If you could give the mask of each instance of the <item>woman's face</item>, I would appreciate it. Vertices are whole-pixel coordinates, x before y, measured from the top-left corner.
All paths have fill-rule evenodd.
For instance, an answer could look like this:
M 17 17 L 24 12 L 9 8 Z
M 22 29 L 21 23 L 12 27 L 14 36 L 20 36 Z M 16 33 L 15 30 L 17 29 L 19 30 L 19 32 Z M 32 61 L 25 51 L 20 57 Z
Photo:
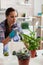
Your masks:
M 7 19 L 8 25 L 11 26 L 13 25 L 16 20 L 17 14 L 17 12 L 15 11 L 14 11 L 10 12 L 10 14 L 6 17 Z

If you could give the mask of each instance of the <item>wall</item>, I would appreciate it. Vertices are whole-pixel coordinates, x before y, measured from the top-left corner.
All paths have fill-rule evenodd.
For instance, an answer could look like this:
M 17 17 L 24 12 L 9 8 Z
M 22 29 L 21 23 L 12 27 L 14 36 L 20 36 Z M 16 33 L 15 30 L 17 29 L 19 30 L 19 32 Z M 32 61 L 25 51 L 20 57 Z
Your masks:
M 29 2 L 31 5 L 28 5 L 27 6 L 26 5 L 24 6 L 24 5 L 21 5 L 17 3 L 23 3 L 24 2 L 24 0 L 8 0 L 6 1 L 6 0 L 1 0 L 1 7 L 2 9 L 5 8 L 5 9 L 9 7 L 13 7 L 18 10 L 19 13 L 25 12 L 27 14 L 27 16 L 32 16 L 33 14 L 32 12 L 33 12 L 33 2 L 34 0 L 29 0 Z M 5 1 L 5 2 L 4 1 Z M 18 5 L 17 5 L 18 4 Z
M 4 9 L 2 8 L 7 9 L 9 7 L 13 7 L 18 10 L 19 15 L 23 12 L 25 12 L 27 15 L 28 16 L 34 16 L 32 15 L 37 16 L 37 13 L 40 12 L 41 12 L 41 5 L 43 4 L 43 0 L 29 0 L 29 2 L 33 5 L 29 6 L 31 5 L 25 6 L 17 5 L 17 2 L 21 2 L 20 3 L 24 1 L 25 0 L 0 0 L 0 8 Z M 27 14 L 27 13 L 28 13 L 29 14 Z
M 42 8 L 41 10 L 42 3 L 43 5 L 43 0 L 34 0 L 34 15 L 37 16 L 37 13 L 40 12 L 41 12 Z
M 0 24 L 5 18 L 5 11 L 0 11 Z
M 32 5 L 22 5 L 17 3 L 21 3 L 25 0 L 0 0 L 0 5 L 1 3 L 0 8 L 0 9 L 4 10 L 2 9 L 7 9 L 8 7 L 12 7 L 16 9 L 18 12 L 20 17 L 22 13 L 26 13 L 26 15 L 27 17 L 32 16 L 33 16 L 34 12 L 33 13 L 34 9 L 32 8 L 34 8 L 33 4 L 34 6 L 34 2 L 33 1 L 35 0 L 29 0 L 29 3 Z M 5 19 L 3 12 L 0 12 L 1 16 L 0 14 L 0 22 L 4 19 Z

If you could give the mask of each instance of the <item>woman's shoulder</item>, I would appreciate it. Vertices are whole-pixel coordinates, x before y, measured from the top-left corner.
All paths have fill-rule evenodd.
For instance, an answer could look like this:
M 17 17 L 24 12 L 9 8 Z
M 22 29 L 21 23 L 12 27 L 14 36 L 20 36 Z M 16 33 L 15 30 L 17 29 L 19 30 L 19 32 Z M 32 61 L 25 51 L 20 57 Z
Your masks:
M 0 25 L 4 25 L 5 21 L 5 20 L 1 22 Z
M 12 27 L 12 28 L 16 28 L 17 27 L 17 23 L 14 23 Z
M 0 27 L 5 28 L 5 20 L 0 23 Z

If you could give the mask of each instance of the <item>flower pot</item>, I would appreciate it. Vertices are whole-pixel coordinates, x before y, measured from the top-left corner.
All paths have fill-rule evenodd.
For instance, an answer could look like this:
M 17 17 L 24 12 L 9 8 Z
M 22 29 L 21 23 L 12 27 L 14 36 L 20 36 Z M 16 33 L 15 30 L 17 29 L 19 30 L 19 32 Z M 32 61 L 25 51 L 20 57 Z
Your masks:
M 31 57 L 34 58 L 36 54 L 36 50 L 31 50 L 30 53 L 31 53 Z
M 18 59 L 19 63 L 19 65 L 29 65 L 29 63 L 30 57 L 27 59 L 21 60 L 23 59 Z

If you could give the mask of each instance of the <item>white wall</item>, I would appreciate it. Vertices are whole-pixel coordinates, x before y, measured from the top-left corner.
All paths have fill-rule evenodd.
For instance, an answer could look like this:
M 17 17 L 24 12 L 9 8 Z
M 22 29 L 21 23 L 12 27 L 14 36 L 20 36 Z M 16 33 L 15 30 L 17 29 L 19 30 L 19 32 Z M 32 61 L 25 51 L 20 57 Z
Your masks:
M 0 24 L 5 18 L 5 11 L 0 11 Z
M 27 12 L 29 14 L 26 16 L 30 15 L 34 15 L 32 14 L 37 15 L 38 12 L 41 12 L 41 5 L 43 4 L 43 0 L 29 0 L 29 2 L 33 5 L 29 6 L 25 6 L 17 5 L 17 2 L 21 2 L 20 3 L 24 1 L 25 0 L 0 0 L 0 5 L 1 3 L 0 8 L 7 8 L 12 6 L 13 7 L 18 10 L 19 13 L 23 12 Z
M 29 0 L 29 3 L 32 5 L 23 6 L 25 5 L 20 5 L 18 4 L 17 6 L 18 1 L 20 3 L 24 2 L 24 0 L 0 0 L 0 2 L 1 6 L 0 4 L 1 8 L 0 9 L 7 9 L 8 7 L 12 7 L 16 9 L 18 12 L 20 17 L 22 13 L 26 13 L 26 16 L 33 16 L 34 11 L 33 13 L 34 10 L 33 7 L 34 4 L 33 3 L 34 0 Z M 3 13 L 0 13 L 0 22 L 5 18 Z
M 1 1 L 0 4 L 1 4 L 0 7 L 3 9 L 7 9 L 8 7 L 12 7 L 16 9 L 18 11 L 19 15 L 19 16 L 23 13 L 25 12 L 27 16 L 34 16 L 32 15 L 37 16 L 37 13 L 40 12 L 41 12 L 41 5 L 43 4 L 43 0 L 29 0 L 29 3 L 33 5 L 29 6 L 31 5 L 26 6 L 22 5 L 17 5 L 18 2 L 22 3 L 24 0 L 0 0 Z M 0 16 L 0 20 L 3 20 L 3 16 L 4 18 L 3 14 L 1 15 Z M 1 16 L 2 16 L 2 17 L 1 18 Z
M 27 6 L 21 5 L 17 5 L 18 1 L 20 3 L 24 2 L 24 0 L 1 0 L 1 8 L 4 8 L 13 7 L 18 10 L 19 13 L 21 13 L 25 12 L 27 15 L 28 16 L 32 16 L 33 14 L 33 1 L 35 0 L 29 0 L 29 2 L 31 5 L 32 6 L 28 5 Z
M 42 3 L 43 5 L 43 0 L 34 0 L 34 15 L 37 15 L 38 12 L 41 12 L 42 9 L 41 8 Z

